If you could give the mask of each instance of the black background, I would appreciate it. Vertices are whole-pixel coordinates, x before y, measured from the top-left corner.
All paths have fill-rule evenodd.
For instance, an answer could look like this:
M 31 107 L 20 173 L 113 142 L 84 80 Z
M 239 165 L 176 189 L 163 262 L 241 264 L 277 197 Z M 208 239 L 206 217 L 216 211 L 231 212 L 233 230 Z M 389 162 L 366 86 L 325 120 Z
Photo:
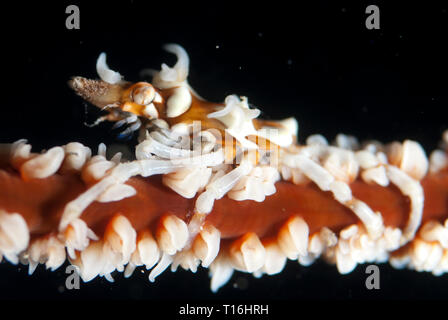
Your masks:
M 376 139 L 385 142 L 408 139 L 420 140 L 427 152 L 436 148 L 442 132 L 448 128 L 447 106 L 448 42 L 448 6 L 425 2 L 396 2 L 392 5 L 377 1 L 312 1 L 314 5 L 274 1 L 249 3 L 222 1 L 195 3 L 158 1 L 83 2 L 62 2 L 55 3 L 14 3 L 1 11 L 2 88 L 0 109 L 0 142 L 12 142 L 26 137 L 36 150 L 77 140 L 95 149 L 100 142 L 117 143 L 116 135 L 107 123 L 90 129 L 83 122 L 93 120 L 96 113 L 71 92 L 66 83 L 71 76 L 96 77 L 95 63 L 100 51 L 108 53 L 108 65 L 131 81 L 140 81 L 139 71 L 145 68 L 160 68 L 161 63 L 173 64 L 176 58 L 160 49 L 164 43 L 179 43 L 186 49 L 191 59 L 189 82 L 196 91 L 209 100 L 220 102 L 230 93 L 249 97 L 249 102 L 263 110 L 263 117 L 273 119 L 295 116 L 299 122 L 299 139 L 302 143 L 309 134 L 321 133 L 331 141 L 340 132 L 355 135 L 361 140 Z M 14 266 L 3 261 L 0 265 L 0 299 L 59 299 L 146 299 L 182 302 L 186 301 L 224 299 L 249 299 L 254 301 L 320 299 L 446 299 L 448 295 L 448 276 L 435 277 L 430 274 L 404 270 L 396 271 L 386 264 L 381 265 L 381 290 L 365 289 L 365 265 L 360 266 L 350 275 L 339 275 L 335 267 L 319 262 L 306 268 L 291 261 L 280 275 L 258 279 L 237 272 L 230 282 L 215 295 L 210 292 L 207 272 L 201 268 L 196 275 L 185 271 L 165 272 L 153 283 L 147 282 L 146 275 L 137 271 L 130 280 L 117 273 L 115 284 L 99 278 L 82 285 L 80 290 L 66 291 L 64 268 L 54 272 L 47 271 L 41 266 L 31 277 L 24 266 Z M 81 14 L 80 30 L 67 30 L 65 26 L 65 8 L 70 4 L 78 4 Z M 366 8 L 371 3 L 380 7 L 381 30 L 367 30 L 365 26 Z

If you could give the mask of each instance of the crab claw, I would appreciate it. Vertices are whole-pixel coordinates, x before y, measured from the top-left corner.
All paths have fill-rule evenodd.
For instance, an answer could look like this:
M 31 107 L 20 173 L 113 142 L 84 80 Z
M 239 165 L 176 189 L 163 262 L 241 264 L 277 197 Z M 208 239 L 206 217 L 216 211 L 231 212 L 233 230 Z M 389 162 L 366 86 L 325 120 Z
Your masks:
M 68 84 L 77 94 L 90 103 L 100 108 L 113 104 L 120 103 L 124 94 L 130 83 L 126 82 L 122 82 L 115 84 L 111 84 L 101 80 L 93 80 L 77 76 L 79 77 L 74 77 L 68 81 Z

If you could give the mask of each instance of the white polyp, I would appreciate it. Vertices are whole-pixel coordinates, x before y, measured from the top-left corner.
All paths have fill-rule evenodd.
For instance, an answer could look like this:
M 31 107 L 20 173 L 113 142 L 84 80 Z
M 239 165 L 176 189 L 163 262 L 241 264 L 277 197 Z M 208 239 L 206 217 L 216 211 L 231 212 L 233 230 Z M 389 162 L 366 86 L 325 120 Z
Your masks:
M 292 171 L 293 169 L 283 165 L 279 168 L 281 175 L 282 179 L 287 181 L 292 179 Z
M 286 180 L 290 180 L 295 184 L 297 185 L 304 184 L 308 183 L 310 181 L 306 176 L 300 169 L 290 168 L 286 166 L 282 166 L 282 171 L 283 179 Z
M 338 241 L 338 239 L 336 235 L 333 231 L 326 227 L 323 227 L 319 232 L 319 236 L 322 242 L 325 247 L 331 247 L 336 245 Z
M 62 166 L 63 170 L 73 170 L 77 171 L 81 170 L 84 165 L 85 165 L 86 161 L 90 159 L 91 155 L 91 149 L 77 142 L 71 142 L 64 146 L 65 156 L 64 162 Z
M 189 139 L 189 132 L 188 128 L 186 128 L 186 132 L 182 132 L 182 134 L 178 133 L 177 131 L 161 128 L 158 130 L 153 131 L 150 133 L 146 132 L 146 135 L 145 140 L 152 140 L 152 139 L 160 143 L 170 147 L 174 147 L 179 148 L 178 144 L 179 140 L 183 138 L 188 136 Z
M 189 65 L 189 58 L 185 50 L 181 46 L 175 44 L 171 44 L 164 46 L 164 49 L 171 53 L 175 54 L 177 57 L 177 62 L 172 68 L 163 63 L 160 71 L 151 71 L 153 77 L 152 84 L 156 87 L 161 89 L 165 89 L 172 88 L 184 85 L 184 86 L 188 86 L 187 80 Z
M 317 258 L 314 254 L 309 253 L 305 256 L 299 256 L 297 260 L 299 264 L 306 267 L 311 265 L 315 262 Z
M 260 165 L 253 168 L 251 172 L 246 176 L 242 177 L 238 182 L 228 193 L 228 197 L 237 201 L 248 200 L 252 200 L 260 202 L 264 201 L 266 196 L 272 195 L 276 192 L 275 183 L 281 178 L 277 170 L 278 169 L 268 166 Z
M 347 274 L 351 272 L 356 268 L 357 264 L 357 263 L 352 257 L 349 253 L 344 253 L 340 248 L 338 243 L 338 247 L 336 249 L 336 264 L 338 271 L 342 274 Z
M 124 272 L 124 277 L 127 278 L 131 277 L 137 266 L 132 260 L 126 265 Z
M 48 240 L 46 251 L 46 260 L 45 264 L 47 269 L 49 269 L 53 271 L 60 267 L 65 261 L 66 257 L 66 253 L 64 244 L 59 241 L 56 237 L 51 237 Z
M 316 257 L 320 256 L 327 248 L 332 247 L 336 245 L 338 241 L 336 234 L 326 227 L 323 227 L 320 231 L 312 235 L 309 240 L 308 248 L 309 254 L 310 254 Z
M 287 129 L 290 135 L 295 136 L 297 136 L 298 135 L 299 125 L 297 120 L 293 117 L 289 117 L 289 118 L 284 119 L 277 122 L 279 123 Z
M 234 267 L 240 270 L 248 272 L 253 272 L 263 267 L 265 263 L 266 255 L 266 251 L 259 238 L 255 233 L 250 233 L 241 244 L 240 244 L 235 248 L 230 249 L 230 256 L 232 260 Z
M 112 162 L 116 164 L 116 165 L 120 163 L 121 162 L 122 154 L 123 156 L 122 152 L 118 152 L 114 154 L 110 160 Z
M 27 251 L 28 258 L 29 262 L 29 269 L 28 273 L 31 275 L 35 270 L 39 263 L 45 263 L 47 268 L 49 268 L 53 271 L 59 267 L 65 262 L 66 256 L 64 244 L 59 241 L 55 236 L 49 236 L 51 237 L 36 240 L 32 242 Z
M 250 162 L 243 160 L 241 164 L 237 167 L 223 176 L 208 184 L 206 188 L 206 191 L 199 195 L 196 201 L 196 208 L 197 212 L 202 213 L 207 213 L 211 212 L 215 200 L 219 199 L 225 195 L 228 191 L 232 189 L 239 180 L 250 172 L 252 168 Z
M 103 252 L 103 241 L 96 241 L 98 242 L 93 242 L 86 248 L 81 252 L 79 258 L 72 262 L 79 268 L 79 273 L 83 281 L 87 282 L 93 279 L 102 273 L 104 267 L 106 262 Z
M 303 155 L 298 154 L 296 155 L 285 155 L 283 160 L 287 165 L 291 167 L 300 169 L 308 178 L 318 185 L 321 190 L 325 191 L 329 191 L 331 183 L 335 180 L 333 176 L 325 169 L 317 163 L 307 157 Z
M 156 277 L 166 270 L 173 261 L 173 257 L 165 252 L 164 252 L 159 262 L 151 271 L 149 275 L 149 280 L 150 282 L 154 282 Z
M 301 146 L 293 146 L 284 154 L 290 156 L 291 156 L 299 154 L 300 155 L 304 156 L 313 161 L 319 164 L 321 163 L 322 158 L 328 156 L 330 150 L 334 150 L 337 148 L 335 147 L 328 146 L 317 144 L 311 144 L 313 145 Z
M 189 58 L 187 53 L 180 45 L 174 44 L 168 44 L 163 47 L 166 51 L 175 54 L 178 60 L 173 68 L 177 71 L 178 79 L 186 79 L 188 75 L 189 65 Z
M 423 270 L 429 272 L 433 270 L 437 267 L 443 256 L 443 248 L 437 243 L 431 245 L 431 249 L 429 254 L 424 264 L 423 265 Z
M 220 164 L 224 159 L 221 148 L 214 152 L 207 153 L 199 147 L 199 150 L 190 150 L 189 141 L 190 143 L 189 132 L 189 128 L 184 125 L 175 127 L 170 130 L 160 129 L 147 134 L 145 138 L 136 148 L 136 158 L 139 160 L 154 159 L 154 156 L 165 159 L 170 160 L 173 165 L 194 166 L 212 166 Z M 184 143 L 188 143 L 189 145 L 183 146 Z M 182 132 L 176 131 L 182 128 Z
M 111 274 L 109 273 L 107 273 L 103 275 L 106 280 L 111 283 L 115 282 L 114 281 L 114 280 Z
M 342 134 L 341 133 L 337 135 L 335 141 L 336 146 L 343 149 L 354 150 L 359 148 L 359 143 L 356 137 L 348 135 Z
M 390 256 L 389 260 L 389 264 L 396 269 L 402 269 L 406 267 L 410 264 L 411 259 L 410 255 L 406 254 L 402 255 L 394 255 Z
M 274 125 L 269 125 L 263 126 L 256 131 L 257 136 L 265 139 L 278 146 L 285 148 L 293 144 L 294 140 L 298 133 L 298 123 L 296 119 L 292 117 L 277 121 L 271 121 Z M 262 150 L 264 147 L 268 147 L 263 145 Z
M 171 118 L 177 117 L 186 112 L 190 107 L 192 102 L 192 98 L 189 89 L 186 87 L 179 87 L 173 90 L 173 94 L 168 98 L 166 105 L 167 107 L 166 112 L 166 117 Z
M 353 152 L 348 150 L 338 149 L 340 148 L 329 147 L 326 155 L 323 160 L 323 167 L 337 180 L 343 181 L 348 183 L 354 181 L 356 178 L 359 170 L 359 166 L 357 162 Z
M 419 239 L 417 239 L 413 241 L 413 247 L 411 251 L 411 261 L 414 269 L 418 271 L 423 271 L 423 264 L 426 262 L 431 250 L 431 244 L 426 242 Z
M 178 251 L 183 249 L 187 243 L 189 236 L 188 228 L 185 222 L 181 219 L 173 215 L 171 215 L 164 218 L 162 224 L 159 228 L 157 235 L 157 239 L 161 250 L 171 255 L 173 255 Z
M 340 233 L 340 239 L 345 240 L 347 240 L 355 236 L 359 231 L 359 227 L 355 224 L 348 226 L 341 230 Z
M 157 92 L 155 92 L 155 96 L 153 101 L 156 103 L 162 103 L 163 101 L 163 99 L 161 95 Z
M 137 145 L 136 150 L 136 155 L 138 155 L 138 159 L 147 159 L 151 154 L 167 159 L 186 158 L 192 156 L 192 151 L 188 149 L 183 149 L 169 146 L 166 142 L 162 143 L 153 138 L 157 136 L 161 139 L 161 134 L 149 134 L 144 141 Z
M 162 130 L 160 131 L 170 139 L 175 140 L 176 140 L 182 137 L 186 137 L 190 135 L 193 128 L 194 124 L 189 124 L 181 122 L 175 124 L 168 129 L 166 130 Z M 188 143 L 190 142 L 187 139 Z
M 343 203 L 344 203 L 352 199 L 352 195 L 351 190 L 348 184 L 344 182 L 340 181 L 333 181 L 330 185 L 330 189 L 333 194 L 333 195 L 338 202 Z
M 172 264 L 171 265 L 171 271 L 174 272 L 178 270 L 176 269 L 180 266 L 185 270 L 189 270 L 194 273 L 198 272 L 197 271 L 197 267 L 198 267 L 200 263 L 200 260 L 194 254 L 191 249 L 187 249 L 180 252 L 174 255 Z
M 440 150 L 434 150 L 431 154 L 429 160 L 429 171 L 432 173 L 436 173 L 445 168 L 448 166 L 448 159 L 447 155 L 444 151 Z
M 215 293 L 230 280 L 233 274 L 234 270 L 230 263 L 226 261 L 222 261 L 225 259 L 220 259 L 212 263 L 210 267 L 210 272 L 211 278 L 210 287 L 212 292 Z
M 424 150 L 420 144 L 414 141 L 406 140 L 402 146 L 402 157 L 400 165 L 400 169 L 402 170 L 412 177 L 417 180 L 421 180 L 426 174 L 428 170 L 428 159 L 426 155 Z
M 215 199 L 216 199 L 214 195 L 210 192 L 205 192 L 201 193 L 196 200 L 195 207 L 197 212 L 206 214 L 210 213 L 213 207 Z
M 371 208 L 365 203 L 357 199 L 353 199 L 353 200 L 346 204 L 357 216 L 363 223 L 369 234 L 373 239 L 377 239 L 378 237 L 382 235 L 384 228 L 382 216 L 379 212 L 373 212 Z
M 104 143 L 100 143 L 98 146 L 97 154 L 105 159 L 106 157 L 107 148 L 105 144 Z
M 193 198 L 196 194 L 196 193 L 204 188 L 208 182 L 211 176 L 212 172 L 212 168 L 199 167 L 194 168 L 184 168 L 179 170 L 172 173 L 167 174 L 162 177 L 162 180 L 164 184 L 185 198 Z
M 364 182 L 369 183 L 375 183 L 381 186 L 385 187 L 389 185 L 389 180 L 387 176 L 385 167 L 384 166 L 380 166 L 378 167 L 374 167 L 364 170 L 361 174 L 361 176 Z
M 109 245 L 113 250 L 121 255 L 121 263 L 124 264 L 130 260 L 131 254 L 135 251 L 136 247 L 136 232 L 127 218 L 120 215 L 113 218 L 112 223 L 112 227 L 113 231 L 106 234 L 105 243 Z
M 388 160 L 387 156 L 384 152 L 380 152 L 380 151 L 376 153 L 376 156 L 379 162 L 383 165 L 388 164 Z
M 27 144 L 27 140 L 23 139 L 21 139 L 13 143 L 10 149 L 10 159 L 11 164 L 14 168 L 19 169 L 23 162 L 31 157 L 31 145 Z
M 447 272 L 448 272 L 448 250 L 444 250 L 443 255 L 438 265 L 432 271 L 433 275 L 438 276 L 439 276 Z
M 102 179 L 107 173 L 110 169 L 116 166 L 116 162 L 106 160 L 103 156 L 97 155 L 92 158 L 84 167 L 82 171 L 82 177 L 85 182 L 89 183 L 97 181 Z
M 265 263 L 262 269 L 262 271 L 269 275 L 277 274 L 281 272 L 286 264 L 287 258 L 275 241 L 268 244 L 264 244 L 266 252 L 266 256 Z
M 222 149 L 218 149 L 217 151 L 190 157 L 186 158 L 173 159 L 169 162 L 178 168 L 196 166 L 209 167 L 213 167 L 222 164 L 224 161 L 224 153 Z
M 52 175 L 58 171 L 64 159 L 65 154 L 63 147 L 53 147 L 46 152 L 35 157 L 25 162 L 20 168 L 21 173 L 24 178 L 33 179 L 40 179 L 48 177 Z
M 294 217 L 287 222 L 281 229 L 277 237 L 278 244 L 281 249 L 286 256 L 290 259 L 297 259 L 299 255 L 303 256 L 307 255 L 308 244 L 309 228 L 306 222 L 300 217 Z
M 308 251 L 309 255 L 312 255 L 316 257 L 320 256 L 325 249 L 324 243 L 323 242 L 319 234 L 320 233 L 315 233 L 310 237 L 308 247 Z
M 138 241 L 137 246 L 138 251 L 140 260 L 145 266 L 148 271 L 151 268 L 159 261 L 160 257 L 160 251 L 157 243 L 149 231 L 144 233 L 140 240 Z
M 390 163 L 399 167 L 403 156 L 403 144 L 397 141 L 393 141 L 395 142 L 392 142 L 386 146 L 387 156 Z
M 219 252 L 220 246 L 220 233 L 218 229 L 211 225 L 205 225 L 200 232 L 194 241 L 192 248 L 193 248 L 194 255 L 202 261 L 202 266 L 206 268 L 214 261 Z
M 366 150 L 361 150 L 354 153 L 357 161 L 359 165 L 362 169 L 367 169 L 371 168 L 376 167 L 380 164 L 377 158 L 373 153 Z
M 434 244 L 423 241 L 419 239 L 413 240 L 413 246 L 411 252 L 411 260 L 413 267 L 418 271 L 432 271 L 437 265 L 442 258 L 443 254 L 442 248 L 436 243 Z
M 2 254 L 7 260 L 14 264 L 18 264 L 18 254 L 20 253 L 28 247 L 30 237 L 28 227 L 26 222 L 20 214 L 16 213 L 7 213 L 6 211 L 0 210 L 0 255 Z
M 428 160 L 426 156 L 425 152 L 419 143 L 409 140 L 407 140 L 402 143 L 396 142 L 391 143 L 388 147 L 388 156 L 390 163 L 398 167 L 411 177 L 417 180 L 421 180 L 426 174 L 428 169 Z
M 322 135 L 318 134 L 313 134 L 315 135 L 310 135 L 306 140 L 306 145 L 311 146 L 313 145 L 328 146 L 328 142 L 326 138 Z
M 289 146 L 294 142 L 294 138 L 297 134 L 298 129 L 298 125 L 297 121 L 293 118 L 288 118 L 288 119 L 277 121 L 272 121 L 276 125 L 272 125 L 264 126 L 257 130 L 257 135 L 281 147 L 285 148 Z
M 402 236 L 402 230 L 398 228 L 386 227 L 384 231 L 383 238 L 385 242 L 385 249 L 388 251 L 392 251 L 398 249 L 400 246 L 400 240 Z
M 210 118 L 221 118 L 231 113 L 236 106 L 240 101 L 237 96 L 233 95 L 226 97 L 225 101 L 225 105 L 219 110 L 208 114 L 207 117 Z
M 75 250 L 82 251 L 89 245 L 90 240 L 98 240 L 98 237 L 94 233 L 87 225 L 83 220 L 79 219 L 74 219 L 69 224 L 64 235 L 65 241 L 65 245 L 67 249 L 67 252 L 70 258 L 74 259 L 76 257 Z
M 260 110 L 256 109 L 250 109 L 246 97 L 242 97 L 241 101 L 236 95 L 231 95 L 226 97 L 225 102 L 225 108 L 207 115 L 208 118 L 214 118 L 222 122 L 226 127 L 225 131 L 235 138 L 243 147 L 250 150 L 259 148 L 256 144 L 246 139 L 247 135 L 258 135 L 252 120 L 260 115 Z
M 122 248 L 118 242 L 120 241 L 120 237 L 116 235 L 116 236 L 109 237 L 105 239 L 102 252 L 104 263 L 103 267 L 100 273 L 100 276 L 104 276 L 107 280 L 113 282 L 113 278 L 109 275 L 116 270 L 120 272 L 124 272 L 124 265 L 128 263 L 130 260 L 125 258 L 122 252 Z
M 111 84 L 115 84 L 121 81 L 122 77 L 118 72 L 111 70 L 108 66 L 106 62 L 106 55 L 103 51 L 99 56 L 97 60 L 96 67 L 97 72 L 100 78 L 104 81 Z
M 429 242 L 438 241 L 443 248 L 448 249 L 448 228 L 447 228 L 438 222 L 434 220 L 433 220 L 426 222 L 421 228 L 419 232 L 420 237 L 424 240 Z
M 132 186 L 124 184 L 115 184 L 117 185 L 113 185 L 104 191 L 97 199 L 98 202 L 102 202 L 106 203 L 108 202 L 119 201 L 126 198 L 131 197 L 137 194 L 137 192 Z
M 356 225 L 351 225 L 340 231 L 340 238 L 334 251 L 335 258 L 338 269 L 343 274 L 351 272 L 355 268 L 358 263 L 373 262 L 385 262 L 388 258 L 388 246 L 391 247 L 390 243 L 387 243 L 395 238 L 395 232 L 392 230 L 386 230 L 389 234 L 387 239 L 383 236 L 374 239 L 366 234 L 364 228 Z M 393 245 L 396 250 L 399 244 L 399 237 Z
M 381 150 L 383 150 L 383 144 L 378 141 L 372 140 L 374 141 L 367 141 L 363 143 L 363 145 L 362 149 L 370 153 L 374 154 Z
M 403 171 L 394 166 L 389 165 L 387 168 L 387 174 L 390 181 L 398 187 L 403 194 L 409 197 L 411 202 L 411 206 L 408 221 L 406 226 L 403 231 L 402 244 L 406 243 L 414 237 L 415 233 L 420 225 L 423 213 L 424 196 L 423 189 L 419 182 L 415 180 L 409 176 Z

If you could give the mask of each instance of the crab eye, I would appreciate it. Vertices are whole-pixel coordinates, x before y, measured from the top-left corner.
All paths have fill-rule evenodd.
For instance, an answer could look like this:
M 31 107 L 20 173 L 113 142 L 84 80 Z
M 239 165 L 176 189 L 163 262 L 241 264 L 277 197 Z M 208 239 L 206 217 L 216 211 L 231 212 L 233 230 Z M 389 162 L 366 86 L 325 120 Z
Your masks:
M 147 84 L 145 85 L 139 86 L 135 88 L 132 92 L 132 100 L 136 103 L 142 105 L 147 105 L 151 103 L 154 100 L 155 96 L 155 90 L 152 85 Z

